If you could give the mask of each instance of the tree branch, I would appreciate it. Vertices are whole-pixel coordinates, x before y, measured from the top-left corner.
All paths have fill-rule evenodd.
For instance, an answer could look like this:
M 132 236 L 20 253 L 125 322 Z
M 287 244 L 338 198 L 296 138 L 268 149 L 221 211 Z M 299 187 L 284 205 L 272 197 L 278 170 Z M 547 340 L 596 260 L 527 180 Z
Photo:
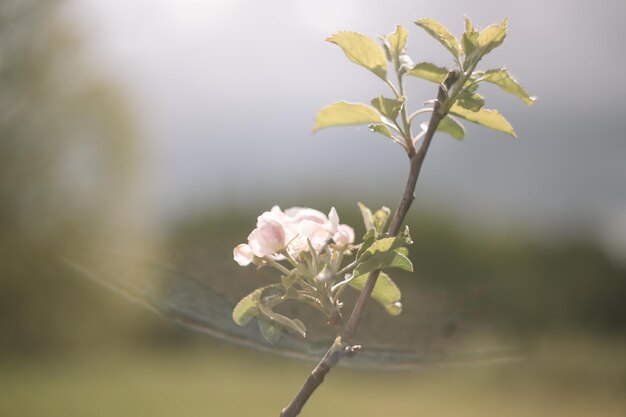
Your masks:
M 440 122 L 446 115 L 447 109 L 442 113 L 442 104 L 446 101 L 447 95 L 447 91 L 459 77 L 457 71 L 451 71 L 444 82 L 446 89 L 439 88 L 437 99 L 435 102 L 427 130 L 424 136 L 422 144 L 417 152 L 413 150 L 409 152 L 410 166 L 409 174 L 403 195 L 390 225 L 388 232 L 391 237 L 397 235 L 415 197 L 414 192 L 419 175 L 428 149 Z M 370 272 L 370 274 L 347 323 L 344 333 L 344 337 L 349 340 L 353 336 L 362 315 L 365 306 L 374 288 L 381 270 Z
M 367 301 L 370 297 L 381 270 L 371 272 L 343 331 L 343 337 L 337 337 L 334 343 L 313 370 L 290 404 L 281 411 L 280 417 L 294 417 L 299 414 L 306 402 L 323 381 L 326 375 L 344 355 L 353 351 L 347 343 L 353 336 L 359 323 Z M 414 148 L 410 148 L 408 154 L 410 162 L 410 169 L 405 189 L 388 231 L 391 236 L 396 236 L 415 197 L 414 190 L 428 149 L 440 122 L 447 115 L 447 106 L 442 109 L 442 105 L 447 99 L 447 91 L 458 78 L 458 72 L 451 71 L 444 82 L 446 88 L 440 87 L 427 130 L 419 149 L 416 153 Z

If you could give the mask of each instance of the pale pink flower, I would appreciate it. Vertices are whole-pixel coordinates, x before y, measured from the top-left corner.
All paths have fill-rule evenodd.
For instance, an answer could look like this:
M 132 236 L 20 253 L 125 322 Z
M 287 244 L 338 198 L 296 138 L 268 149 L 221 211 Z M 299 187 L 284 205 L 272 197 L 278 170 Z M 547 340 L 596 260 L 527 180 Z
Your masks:
M 247 266 L 252 262 L 254 255 L 249 245 L 247 244 L 240 244 L 234 248 L 233 253 L 234 260 L 241 266 Z
M 349 226 L 339 224 L 339 218 L 334 206 L 327 216 L 322 212 L 310 208 L 294 207 L 288 209 L 283 212 L 278 206 L 274 206 L 270 211 L 266 211 L 258 217 L 256 227 L 248 237 L 248 244 L 238 245 L 234 250 L 234 258 L 240 265 L 245 266 L 252 262 L 254 256 L 261 258 L 269 256 L 276 260 L 285 259 L 279 252 L 286 249 L 290 255 L 296 258 L 302 253 L 310 250 L 308 240 L 315 251 L 321 251 L 332 238 L 339 245 L 344 246 L 354 242 L 354 231 Z

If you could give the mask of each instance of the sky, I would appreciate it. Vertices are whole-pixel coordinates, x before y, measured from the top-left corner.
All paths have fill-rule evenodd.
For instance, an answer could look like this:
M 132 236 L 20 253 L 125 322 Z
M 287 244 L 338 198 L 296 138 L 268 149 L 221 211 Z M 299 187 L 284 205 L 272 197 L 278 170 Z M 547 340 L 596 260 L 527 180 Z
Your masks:
M 626 68 L 622 42 L 626 35 L 624 2 L 542 1 L 361 1 L 143 0 L 71 0 L 66 13 L 84 39 L 87 55 L 127 92 L 142 131 L 148 169 L 146 191 L 162 215 L 171 216 L 197 204 L 221 205 L 246 202 L 255 197 L 269 203 L 274 197 L 298 206 L 298 196 L 342 195 L 356 199 L 373 192 L 393 196 L 392 206 L 403 189 L 408 164 L 401 148 L 361 127 L 346 127 L 310 133 L 317 110 L 338 99 L 366 102 L 388 90 L 375 76 L 349 62 L 337 47 L 323 40 L 338 30 L 358 31 L 373 37 L 392 32 L 396 23 L 409 28 L 409 53 L 414 60 L 452 66 L 448 53 L 412 23 L 419 17 L 434 17 L 458 34 L 462 32 L 464 14 L 483 27 L 509 17 L 509 35 L 504 45 L 484 59 L 483 69 L 504 66 L 539 100 L 532 108 L 494 88 L 481 88 L 489 108 L 498 108 L 516 128 L 518 140 L 470 124 L 464 143 L 442 135 L 436 137 L 425 163 L 417 190 L 418 197 L 449 210 L 455 216 L 475 218 L 496 228 L 513 223 L 538 230 L 580 228 L 603 240 L 609 250 L 626 255 L 626 190 L 625 85 L 619 81 Z M 434 85 L 412 78 L 406 82 L 410 108 L 415 109 L 436 94 Z

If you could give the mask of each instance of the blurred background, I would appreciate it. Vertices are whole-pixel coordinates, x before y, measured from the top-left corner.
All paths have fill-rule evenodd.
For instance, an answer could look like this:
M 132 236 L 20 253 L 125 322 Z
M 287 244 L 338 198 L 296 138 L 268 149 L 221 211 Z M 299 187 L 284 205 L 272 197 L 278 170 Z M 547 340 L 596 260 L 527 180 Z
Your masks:
M 435 17 L 456 33 L 462 32 L 464 14 L 483 27 L 509 16 L 509 36 L 504 45 L 486 58 L 483 68 L 506 66 L 539 101 L 531 108 L 493 88 L 483 86 L 488 108 L 499 108 L 517 130 L 518 140 L 470 125 L 463 144 L 443 135 L 436 137 L 421 174 L 409 223 L 415 243 L 411 252 L 416 273 L 399 279 L 407 301 L 416 294 L 437 294 L 436 301 L 413 309 L 408 301 L 402 316 L 383 322 L 400 334 L 441 314 L 467 319 L 457 300 L 473 300 L 471 320 L 494 327 L 508 343 L 523 347 L 523 361 L 498 366 L 439 368 L 410 373 L 334 370 L 302 415 L 543 416 L 623 416 L 626 411 L 626 163 L 626 87 L 619 80 L 626 67 L 621 45 L 626 33 L 623 2 L 543 1 L 359 1 L 137 0 L 132 2 L 85 0 L 4 0 L 0 5 L 0 416 L 137 416 L 276 415 L 295 392 L 312 366 L 251 351 L 176 327 L 70 269 L 61 259 L 90 250 L 100 270 L 125 280 L 157 280 L 154 263 L 205 278 L 238 299 L 263 278 L 233 263 L 231 248 L 245 240 L 258 214 L 272 207 L 311 206 L 326 212 L 335 205 L 344 223 L 360 224 L 356 201 L 394 208 L 404 186 L 407 165 L 401 149 L 364 128 L 340 128 L 310 134 L 316 110 L 335 100 L 366 101 L 386 91 L 377 78 L 351 63 L 324 38 L 337 30 L 354 30 L 373 36 L 390 33 L 398 22 L 410 29 L 409 52 L 414 60 L 452 66 L 446 51 L 411 23 L 419 17 Z M 432 85 L 416 79 L 406 82 L 412 108 L 436 94 Z M 137 261 L 137 268 L 119 270 L 119 255 Z M 371 305 L 369 318 L 382 313 Z

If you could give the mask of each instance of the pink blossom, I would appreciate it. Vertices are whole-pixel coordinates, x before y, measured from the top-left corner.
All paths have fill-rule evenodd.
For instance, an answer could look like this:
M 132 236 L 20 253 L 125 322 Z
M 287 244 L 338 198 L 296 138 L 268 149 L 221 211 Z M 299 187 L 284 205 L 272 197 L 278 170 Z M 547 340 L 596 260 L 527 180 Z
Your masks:
M 278 221 L 268 218 L 262 219 L 259 216 L 259 221 L 257 224 L 257 228 L 252 231 L 248 237 L 248 243 L 253 254 L 258 257 L 262 257 L 274 254 L 285 248 L 286 244 L 286 235 L 282 225 Z
M 308 240 L 315 251 L 321 251 L 332 238 L 339 245 L 344 246 L 354 241 L 354 231 L 349 226 L 339 224 L 339 218 L 334 206 L 330 211 L 327 217 L 323 212 L 309 208 L 293 207 L 283 211 L 277 205 L 270 210 L 263 213 L 258 217 L 256 227 L 248 237 L 248 243 L 239 245 L 234 250 L 234 258 L 242 267 L 252 262 L 254 256 L 261 258 L 270 256 L 277 260 L 284 259 L 280 252 L 286 249 L 290 255 L 296 258 L 302 253 L 310 250 Z

